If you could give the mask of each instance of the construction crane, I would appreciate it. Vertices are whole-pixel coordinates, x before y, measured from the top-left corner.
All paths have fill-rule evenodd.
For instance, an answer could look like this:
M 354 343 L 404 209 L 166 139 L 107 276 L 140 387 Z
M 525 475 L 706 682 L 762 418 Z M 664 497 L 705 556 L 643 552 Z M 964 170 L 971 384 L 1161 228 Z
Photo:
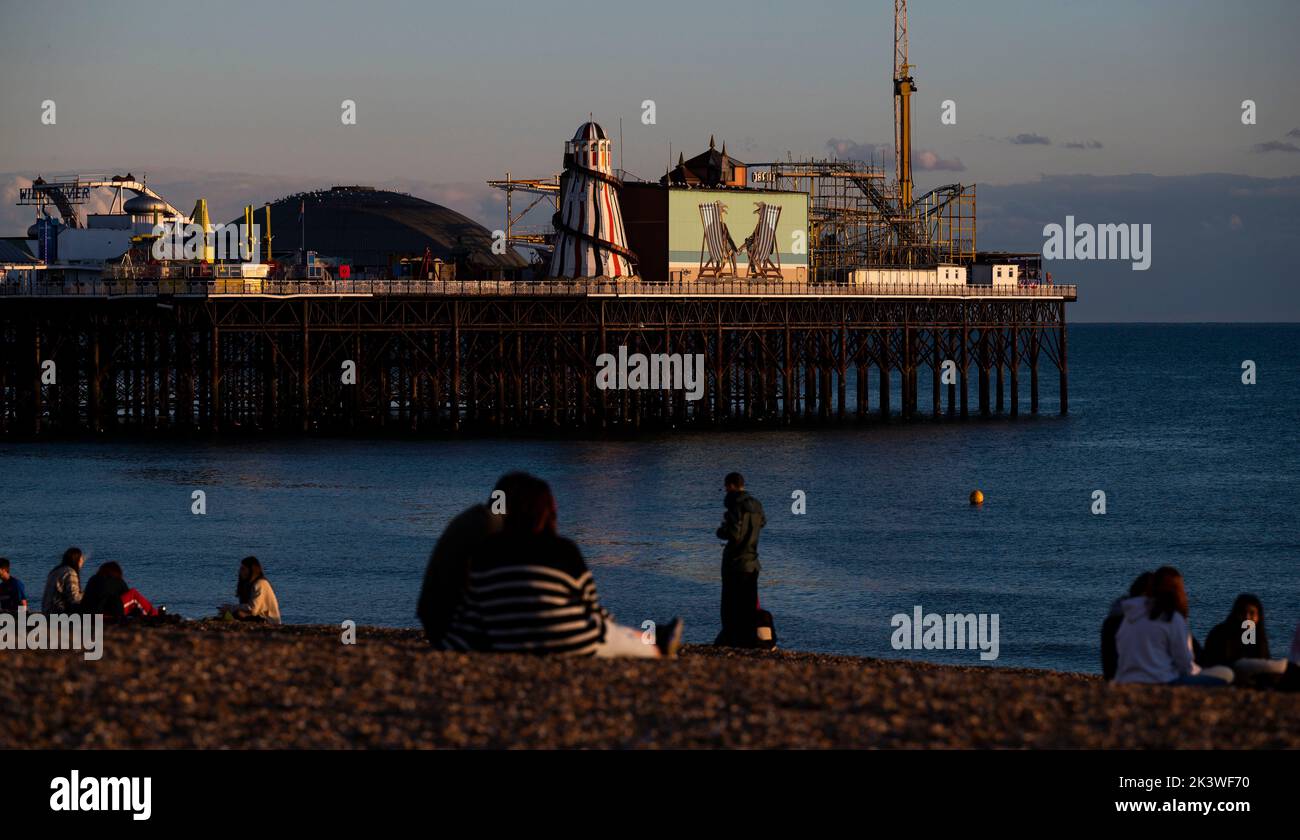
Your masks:
M 895 116 L 894 137 L 896 164 L 896 177 L 900 192 L 900 210 L 906 212 L 912 205 L 913 182 L 912 178 L 910 96 L 916 88 L 908 58 L 907 0 L 894 0 L 894 60 L 893 75 Z

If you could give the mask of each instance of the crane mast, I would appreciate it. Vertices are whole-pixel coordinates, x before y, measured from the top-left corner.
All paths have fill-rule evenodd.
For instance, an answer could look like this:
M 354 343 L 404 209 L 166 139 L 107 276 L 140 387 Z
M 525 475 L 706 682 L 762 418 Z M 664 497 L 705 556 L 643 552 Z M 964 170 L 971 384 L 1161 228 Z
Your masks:
M 894 0 L 894 69 L 893 76 L 895 115 L 894 140 L 896 163 L 896 177 L 900 193 L 900 210 L 906 211 L 913 203 L 913 183 L 912 178 L 910 96 L 916 88 L 908 58 L 907 0 Z

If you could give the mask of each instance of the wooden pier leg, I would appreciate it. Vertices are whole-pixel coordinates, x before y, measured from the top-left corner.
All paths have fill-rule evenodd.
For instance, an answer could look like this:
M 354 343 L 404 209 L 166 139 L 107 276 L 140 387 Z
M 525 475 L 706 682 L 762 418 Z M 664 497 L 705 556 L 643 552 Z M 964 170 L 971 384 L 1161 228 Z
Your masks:
M 1030 396 L 1031 404 L 1031 415 L 1037 415 L 1039 411 L 1039 368 L 1040 343 L 1039 329 L 1036 325 L 1030 332 L 1030 358 L 1031 392 Z
M 942 360 L 940 333 L 939 328 L 931 328 L 932 336 L 933 356 L 931 368 L 932 380 L 932 415 L 935 419 L 942 415 L 941 390 L 941 381 L 940 377 Z
M 960 364 L 960 397 L 959 414 L 962 419 L 966 419 L 969 413 L 968 404 L 969 364 L 969 328 L 963 324 L 961 339 Z
M 890 344 L 891 334 L 887 331 L 879 334 L 879 345 L 878 364 L 880 373 L 879 378 L 879 412 L 881 421 L 889 421 L 891 412 L 890 397 L 891 373 L 890 369 L 891 361 Z
M 31 414 L 29 424 L 30 433 L 37 436 L 41 431 L 41 420 L 43 409 L 42 362 L 41 335 L 39 323 L 33 323 L 31 327 L 32 365 L 31 371 L 32 383 L 30 408 Z
M 1017 417 L 1019 412 L 1019 378 L 1020 354 L 1019 350 L 1020 344 L 1018 327 L 1013 325 L 1011 331 L 1010 378 L 1010 417 Z
M 783 391 L 783 414 L 787 424 L 793 422 L 798 398 L 798 388 L 794 378 L 794 365 L 792 355 L 792 341 L 790 325 L 787 321 L 784 327 Z
M 209 363 L 209 386 L 210 394 L 208 402 L 208 423 L 210 433 L 219 432 L 221 411 L 220 388 L 221 365 L 220 360 L 220 332 L 215 320 L 215 314 L 210 334 Z
M 805 373 L 804 392 L 804 416 L 806 420 L 812 419 L 815 414 L 819 381 L 816 372 L 816 364 L 815 335 L 806 333 L 803 344 Z
M 1000 414 L 1004 411 L 1004 379 L 1003 374 L 1005 343 L 1004 332 L 1000 326 L 995 333 L 996 395 L 996 412 Z
M 301 323 L 301 337 L 300 402 L 300 427 L 303 432 L 308 432 L 311 427 L 311 390 L 310 386 L 311 358 L 310 335 L 310 304 L 309 300 L 304 300 L 303 305 Z
M 837 376 L 837 397 L 838 401 L 837 412 L 838 419 L 843 422 L 846 416 L 846 391 L 847 385 L 846 381 L 847 367 L 847 327 L 842 320 L 839 336 L 839 350 Z
M 174 362 L 171 343 L 175 330 L 175 318 L 169 317 L 166 324 L 159 323 L 159 336 L 158 349 L 159 357 L 158 410 L 159 424 L 160 428 L 170 428 L 174 424 L 171 402 L 172 391 L 171 382 Z
M 158 353 L 158 335 L 155 325 L 151 324 L 145 327 L 146 331 L 144 336 L 145 348 L 144 360 L 145 388 L 145 424 L 151 430 L 156 428 L 158 424 L 156 401 L 157 397 L 156 376 L 160 375 L 165 376 L 165 369 L 156 360 Z
M 869 411 L 868 393 L 869 377 L 868 373 L 869 367 L 859 358 L 856 368 L 856 395 L 857 399 L 856 414 L 858 420 L 864 420 Z
M 1066 309 L 1066 303 L 1062 300 L 1059 304 L 1059 359 L 1060 391 L 1060 412 L 1062 416 L 1068 414 L 1068 365 L 1067 342 Z
M 450 349 L 452 358 L 451 367 L 451 378 L 449 396 L 449 406 L 451 426 L 453 431 L 459 431 L 461 418 L 461 340 L 460 333 L 459 300 L 453 300 L 452 309 L 452 316 L 451 345 Z M 602 324 L 602 350 L 603 348 L 603 322 Z
M 985 328 L 980 328 L 980 334 L 978 352 L 978 362 L 979 412 L 982 417 L 988 417 L 990 413 L 990 403 L 989 348 L 988 333 Z
M 908 333 L 906 350 L 908 359 L 907 372 L 905 379 L 907 394 L 906 412 L 909 418 L 914 419 L 919 415 L 919 331 L 913 326 Z

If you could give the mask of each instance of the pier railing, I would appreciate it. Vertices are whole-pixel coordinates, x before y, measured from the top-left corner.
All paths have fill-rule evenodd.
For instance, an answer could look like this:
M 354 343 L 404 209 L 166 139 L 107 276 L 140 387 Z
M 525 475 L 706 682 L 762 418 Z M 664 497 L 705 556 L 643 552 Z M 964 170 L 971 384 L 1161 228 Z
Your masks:
M 0 282 L 0 297 L 92 297 L 113 298 L 186 297 L 209 298 L 236 297 L 382 296 L 595 297 L 663 297 L 667 298 L 748 297 L 856 297 L 983 298 L 987 297 L 1077 299 L 1077 286 L 1056 284 L 974 285 L 955 283 L 884 283 L 853 285 L 786 280 L 752 280 L 736 278 L 663 283 L 619 280 L 557 280 L 535 281 L 501 280 L 424 280 L 404 278 L 332 280 L 281 280 L 246 278 L 91 279 L 79 280 L 40 277 L 38 271 L 20 279 Z

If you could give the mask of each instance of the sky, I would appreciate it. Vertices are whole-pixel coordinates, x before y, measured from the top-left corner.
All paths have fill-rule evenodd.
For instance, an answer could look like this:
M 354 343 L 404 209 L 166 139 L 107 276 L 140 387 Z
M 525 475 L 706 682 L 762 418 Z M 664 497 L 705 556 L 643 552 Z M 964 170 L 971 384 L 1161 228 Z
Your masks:
M 741 161 L 762 162 L 790 156 L 892 157 L 892 3 L 887 0 L 840 2 L 479 2 L 93 3 L 0 1 L 0 233 L 30 222 L 29 209 L 12 206 L 17 187 L 38 173 L 134 171 L 183 209 L 203 194 L 220 218 L 299 189 L 351 182 L 403 189 L 500 227 L 500 198 L 482 183 L 497 176 L 546 177 L 559 169 L 563 143 L 590 112 L 622 144 L 624 169 L 656 179 L 679 153 L 696 154 L 714 137 Z M 1300 296 L 1282 281 L 1300 226 L 1300 4 L 1291 0 L 1152 0 L 931 2 L 910 3 L 917 192 L 955 181 L 980 184 L 980 245 L 1039 250 L 1042 226 L 1071 214 L 1094 223 L 1151 223 L 1156 232 L 1152 269 L 1137 274 L 1115 264 L 1067 264 L 1053 274 L 1102 277 L 1092 302 L 1083 288 L 1078 309 L 1087 320 L 1300 320 Z M 1233 254 L 1250 254 L 1252 275 L 1274 273 L 1279 299 L 1250 302 L 1230 299 L 1230 283 L 1200 265 L 1233 265 Z M 1187 260 L 1185 250 L 1224 248 L 1210 260 Z M 356 102 L 356 125 L 340 120 L 344 99 Z M 56 103 L 56 125 L 41 123 L 44 101 Z M 1255 102 L 1255 123 L 1242 124 L 1242 101 Z M 946 99 L 955 105 L 955 125 L 940 121 Z M 654 102 L 654 124 L 642 120 L 647 99 Z

